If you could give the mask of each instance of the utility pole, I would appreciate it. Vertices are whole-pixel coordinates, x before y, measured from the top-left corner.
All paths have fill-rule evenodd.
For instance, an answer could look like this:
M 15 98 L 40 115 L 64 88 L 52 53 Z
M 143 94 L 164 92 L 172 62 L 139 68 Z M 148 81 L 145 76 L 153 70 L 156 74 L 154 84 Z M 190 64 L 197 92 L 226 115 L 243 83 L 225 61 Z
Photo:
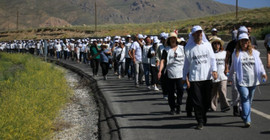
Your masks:
M 238 19 L 238 0 L 236 0 L 236 19 Z
M 19 11 L 17 9 L 17 17 L 16 28 L 18 31 L 19 23 Z
M 95 4 L 95 33 L 97 30 L 97 10 L 96 1 Z

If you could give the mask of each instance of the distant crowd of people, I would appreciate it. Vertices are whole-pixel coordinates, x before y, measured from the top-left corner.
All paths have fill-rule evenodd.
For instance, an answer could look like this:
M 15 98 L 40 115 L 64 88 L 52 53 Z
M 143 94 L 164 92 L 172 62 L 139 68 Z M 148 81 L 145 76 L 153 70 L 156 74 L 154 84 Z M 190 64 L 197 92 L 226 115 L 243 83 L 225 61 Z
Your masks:
M 197 25 L 192 28 L 187 41 L 182 37 L 179 38 L 177 32 L 166 33 L 164 32 L 157 36 L 150 36 L 139 34 L 134 36 L 128 35 L 124 37 L 117 36 L 95 39 L 86 38 L 82 39 L 74 39 L 36 40 L 0 42 L 0 51 L 4 51 L 8 53 L 28 53 L 38 55 L 55 57 L 60 60 L 61 59 L 75 61 L 86 64 L 91 66 L 94 77 L 98 76 L 99 67 L 101 67 L 103 77 L 106 81 L 109 70 L 113 70 L 114 74 L 120 79 L 126 77 L 130 80 L 134 80 L 134 84 L 136 88 L 143 87 L 144 83 L 147 89 L 157 91 L 161 87 L 163 96 L 168 102 L 171 115 L 181 113 L 180 107 L 182 104 L 184 89 L 188 94 L 186 102 L 186 111 L 188 117 L 192 117 L 193 110 L 197 121 L 196 129 L 202 129 L 207 122 L 207 112 L 212 111 L 217 111 L 218 103 L 222 112 L 230 111 L 230 106 L 233 106 L 233 116 L 241 116 L 245 127 L 250 127 L 251 123 L 251 105 L 256 87 L 262 82 L 266 82 L 267 76 L 262 62 L 260 58 L 260 52 L 257 50 L 258 46 L 255 37 L 250 35 L 251 27 L 240 26 L 239 28 L 232 31 L 232 41 L 230 41 L 225 49 L 224 42 L 217 34 L 217 29 L 213 28 L 211 36 L 206 36 L 202 28 Z M 265 46 L 267 50 L 268 58 L 267 68 L 270 68 L 270 34 L 265 37 Z M 227 100 L 227 84 L 232 84 L 232 95 L 231 104 Z

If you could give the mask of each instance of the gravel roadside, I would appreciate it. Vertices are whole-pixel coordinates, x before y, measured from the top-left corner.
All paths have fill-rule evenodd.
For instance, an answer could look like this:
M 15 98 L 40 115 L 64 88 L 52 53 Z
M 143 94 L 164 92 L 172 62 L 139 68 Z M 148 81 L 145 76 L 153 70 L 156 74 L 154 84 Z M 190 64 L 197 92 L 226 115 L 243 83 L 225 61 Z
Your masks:
M 55 131 L 55 132 L 52 139 L 55 140 L 63 139 L 64 140 L 98 140 L 98 109 L 95 101 L 94 98 L 90 92 L 91 91 L 89 87 L 84 84 L 84 82 L 80 76 L 73 72 L 68 70 L 66 70 L 66 74 L 65 76 L 68 83 L 71 88 L 72 90 L 73 88 L 74 94 L 72 98 L 71 96 L 71 101 L 67 104 L 63 110 L 61 110 L 60 115 L 56 120 L 57 120 L 55 126 L 56 126 Z

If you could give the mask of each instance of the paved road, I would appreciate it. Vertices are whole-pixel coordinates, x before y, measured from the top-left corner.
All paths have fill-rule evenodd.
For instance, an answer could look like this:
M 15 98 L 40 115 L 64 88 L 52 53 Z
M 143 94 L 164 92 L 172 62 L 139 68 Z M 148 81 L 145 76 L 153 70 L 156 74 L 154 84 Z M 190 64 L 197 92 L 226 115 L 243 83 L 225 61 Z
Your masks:
M 265 84 L 258 87 L 256 91 L 254 101 L 253 100 L 252 124 L 251 128 L 243 128 L 243 123 L 241 119 L 232 115 L 232 110 L 225 113 L 219 111 L 208 113 L 208 123 L 203 130 L 195 130 L 196 123 L 195 119 L 186 117 L 185 106 L 186 92 L 184 98 L 184 103 L 181 107 L 182 112 L 178 115 L 169 115 L 169 107 L 166 101 L 162 97 L 161 92 L 148 91 L 144 85 L 139 88 L 135 88 L 133 80 L 129 80 L 126 78 L 119 79 L 110 71 L 108 78 L 105 82 L 101 76 L 96 78 L 99 87 L 107 102 L 110 109 L 118 124 L 120 136 L 121 140 L 166 140 L 185 139 L 217 140 L 215 139 L 224 140 L 233 139 L 242 140 L 250 140 L 254 139 L 259 140 L 268 140 L 270 137 L 270 111 L 269 107 L 270 103 L 270 88 L 269 81 Z M 70 61 L 65 61 L 61 60 L 61 62 L 71 65 L 85 71 L 89 74 L 91 74 L 91 69 L 86 65 L 77 63 Z M 266 64 L 265 50 L 262 45 L 262 41 L 259 40 L 261 56 L 263 63 Z M 228 98 L 231 94 L 230 87 L 228 87 Z M 269 70 L 268 71 L 268 77 L 270 77 Z

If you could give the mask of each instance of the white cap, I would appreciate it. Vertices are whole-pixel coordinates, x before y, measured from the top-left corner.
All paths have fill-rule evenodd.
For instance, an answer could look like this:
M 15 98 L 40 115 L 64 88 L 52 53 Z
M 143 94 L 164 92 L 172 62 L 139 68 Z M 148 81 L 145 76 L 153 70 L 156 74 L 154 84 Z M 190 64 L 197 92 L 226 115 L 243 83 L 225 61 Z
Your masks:
M 154 39 L 154 43 L 160 43 L 160 40 L 156 38 Z
M 218 29 L 214 28 L 210 31 L 215 32 L 217 32 L 217 30 Z
M 180 39 L 181 41 L 185 41 L 185 40 L 182 36 Z
M 144 35 L 143 39 L 144 37 L 144 39 L 147 38 L 147 35 Z
M 118 43 L 119 43 L 119 40 L 117 39 L 113 42 Z
M 127 35 L 128 38 L 132 37 L 130 36 L 132 35 Z
M 144 37 L 142 34 L 138 34 L 138 38 L 141 39 L 145 38 Z
M 202 30 L 201 26 L 197 25 L 193 26 L 192 30 L 192 34 L 196 32 L 201 30 L 202 32 Z
M 93 38 L 93 42 L 96 42 L 98 40 L 94 39 Z
M 244 26 L 240 26 L 238 30 L 239 34 L 244 33 L 248 33 L 248 29 Z
M 249 39 L 249 37 L 247 33 L 241 33 L 238 38 L 238 40 L 247 39 Z

